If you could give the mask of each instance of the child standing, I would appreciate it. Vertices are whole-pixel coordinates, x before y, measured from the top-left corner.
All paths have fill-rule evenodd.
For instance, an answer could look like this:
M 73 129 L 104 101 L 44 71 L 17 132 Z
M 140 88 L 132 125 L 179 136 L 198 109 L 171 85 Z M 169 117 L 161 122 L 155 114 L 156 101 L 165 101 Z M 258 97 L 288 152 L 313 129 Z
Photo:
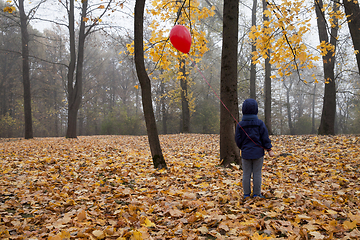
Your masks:
M 264 149 L 268 152 L 269 156 L 273 158 L 274 153 L 271 149 L 272 147 L 267 128 L 262 120 L 258 119 L 257 115 L 258 113 L 258 105 L 255 99 L 246 99 L 242 106 L 242 111 L 243 115 L 242 120 L 236 127 L 235 139 L 237 146 L 241 149 L 241 153 L 243 174 L 243 184 L 244 198 L 250 197 L 251 193 L 251 175 L 253 175 L 253 197 L 265 197 L 261 195 L 262 173 L 262 169 L 264 157 Z

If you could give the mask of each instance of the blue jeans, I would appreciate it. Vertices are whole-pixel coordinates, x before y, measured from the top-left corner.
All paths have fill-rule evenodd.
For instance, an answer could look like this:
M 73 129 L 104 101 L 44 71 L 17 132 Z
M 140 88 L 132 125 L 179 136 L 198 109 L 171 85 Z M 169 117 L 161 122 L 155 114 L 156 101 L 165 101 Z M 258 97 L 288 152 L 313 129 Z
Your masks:
M 262 158 L 252 160 L 242 159 L 243 179 L 243 187 L 244 195 L 250 195 L 251 193 L 251 175 L 253 175 L 253 194 L 259 196 L 261 195 L 262 174 L 262 169 L 264 157 L 260 157 Z

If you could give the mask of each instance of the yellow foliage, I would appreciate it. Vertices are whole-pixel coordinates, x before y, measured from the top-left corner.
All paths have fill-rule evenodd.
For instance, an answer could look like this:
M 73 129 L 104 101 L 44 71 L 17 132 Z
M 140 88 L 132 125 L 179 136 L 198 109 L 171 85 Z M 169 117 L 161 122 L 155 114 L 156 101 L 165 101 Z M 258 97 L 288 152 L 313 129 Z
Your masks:
M 7 6 L 2 10 L 5 12 L 12 13 L 16 11 L 16 8 L 13 6 Z
M 299 19 L 300 12 L 307 8 L 306 1 L 301 1 L 283 0 L 278 4 L 269 4 L 268 9 L 264 11 L 264 15 L 268 17 L 268 20 L 263 22 L 263 26 L 252 26 L 249 35 L 250 40 L 255 45 L 257 50 L 252 59 L 253 63 L 258 63 L 260 58 L 266 59 L 269 58 L 269 49 L 271 49 L 271 53 L 270 60 L 271 64 L 275 64 L 278 70 L 277 74 L 280 76 L 287 75 L 293 70 L 307 67 L 310 68 L 314 66 L 313 63 L 319 58 L 311 53 L 303 42 L 303 38 L 310 30 L 309 19 Z

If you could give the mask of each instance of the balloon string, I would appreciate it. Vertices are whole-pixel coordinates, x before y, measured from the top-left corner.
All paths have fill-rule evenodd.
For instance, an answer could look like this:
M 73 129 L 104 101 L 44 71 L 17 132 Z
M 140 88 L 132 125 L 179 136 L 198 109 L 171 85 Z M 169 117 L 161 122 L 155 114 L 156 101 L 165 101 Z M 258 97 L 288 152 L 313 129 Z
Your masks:
M 247 133 L 240 124 L 239 122 L 234 116 L 221 99 L 212 87 L 205 77 L 189 54 L 187 54 L 192 62 L 193 64 L 201 75 L 202 77 L 208 85 L 212 90 L 221 103 L 224 107 L 230 114 L 237 124 L 251 141 L 256 145 L 266 150 L 269 150 L 267 149 L 266 149 L 262 146 L 256 143 Z

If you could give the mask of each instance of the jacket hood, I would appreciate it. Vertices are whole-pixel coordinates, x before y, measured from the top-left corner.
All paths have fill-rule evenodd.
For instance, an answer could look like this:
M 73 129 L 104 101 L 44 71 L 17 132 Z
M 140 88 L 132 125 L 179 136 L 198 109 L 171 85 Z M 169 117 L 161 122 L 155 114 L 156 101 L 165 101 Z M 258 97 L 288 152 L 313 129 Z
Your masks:
M 258 105 L 255 99 L 246 99 L 243 104 L 242 107 L 242 112 L 245 116 L 245 114 L 257 115 L 258 113 Z

